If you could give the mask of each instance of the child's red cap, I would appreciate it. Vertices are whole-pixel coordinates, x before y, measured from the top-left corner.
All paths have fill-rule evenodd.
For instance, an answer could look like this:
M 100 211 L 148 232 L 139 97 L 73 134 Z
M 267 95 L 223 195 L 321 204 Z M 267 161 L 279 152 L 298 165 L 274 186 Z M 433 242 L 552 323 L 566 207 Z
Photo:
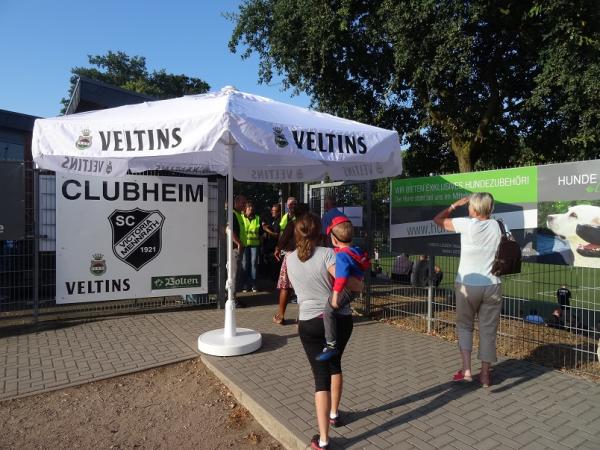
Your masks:
M 349 218 L 343 215 L 341 215 L 333 218 L 330 225 L 327 228 L 327 235 L 329 235 L 334 227 L 342 223 L 349 222 L 351 222 Z

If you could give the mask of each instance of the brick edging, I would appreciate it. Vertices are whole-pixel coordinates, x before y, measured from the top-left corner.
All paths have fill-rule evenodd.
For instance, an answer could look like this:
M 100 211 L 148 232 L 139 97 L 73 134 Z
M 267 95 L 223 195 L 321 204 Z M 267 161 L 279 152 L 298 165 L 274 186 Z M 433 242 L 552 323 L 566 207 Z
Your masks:
M 257 422 L 287 450 L 305 450 L 307 447 L 306 438 L 295 433 L 287 427 L 275 416 L 267 409 L 261 405 L 259 401 L 246 392 L 232 380 L 229 376 L 219 369 L 217 364 L 214 364 L 211 358 L 201 355 L 201 360 L 206 366 L 232 393 L 239 402 L 250 412 Z

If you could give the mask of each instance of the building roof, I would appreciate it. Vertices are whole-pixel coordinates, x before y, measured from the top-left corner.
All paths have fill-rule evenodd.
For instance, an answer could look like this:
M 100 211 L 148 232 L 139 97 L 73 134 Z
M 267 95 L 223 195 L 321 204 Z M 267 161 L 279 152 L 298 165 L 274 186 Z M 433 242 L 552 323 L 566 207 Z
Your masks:
M 83 77 L 79 77 L 65 114 L 71 114 L 109 108 L 126 105 L 142 103 L 141 102 L 159 100 L 151 96 L 128 90 L 95 80 Z
M 5 128 L 27 132 L 31 132 L 33 128 L 34 122 L 38 117 L 10 111 L 0 109 L 0 127 Z

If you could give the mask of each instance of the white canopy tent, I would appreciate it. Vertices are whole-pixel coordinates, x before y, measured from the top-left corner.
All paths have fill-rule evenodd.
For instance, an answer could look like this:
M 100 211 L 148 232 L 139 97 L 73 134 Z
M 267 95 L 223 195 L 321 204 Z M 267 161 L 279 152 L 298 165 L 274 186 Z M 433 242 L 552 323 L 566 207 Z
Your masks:
M 397 132 L 371 126 L 237 91 L 230 86 L 217 92 L 46 119 L 36 119 L 33 135 L 32 150 L 34 161 L 43 169 L 89 175 L 120 177 L 131 171 L 166 170 L 200 174 L 219 174 L 228 176 L 228 222 L 233 224 L 233 178 L 243 181 L 284 183 L 322 180 L 326 175 L 335 180 L 366 180 L 399 175 L 403 169 Z M 236 327 L 231 265 L 228 264 L 228 298 L 225 308 L 225 328 L 202 334 L 198 340 L 200 351 L 213 355 L 228 356 L 249 353 L 261 347 L 261 335 L 252 330 Z M 228 262 L 232 257 L 232 238 L 228 232 Z

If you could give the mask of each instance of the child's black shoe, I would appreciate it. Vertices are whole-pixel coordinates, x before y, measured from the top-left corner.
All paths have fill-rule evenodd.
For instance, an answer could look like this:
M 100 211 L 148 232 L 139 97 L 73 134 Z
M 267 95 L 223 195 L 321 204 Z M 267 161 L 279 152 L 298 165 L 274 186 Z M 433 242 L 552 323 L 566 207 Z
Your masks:
M 311 440 L 311 449 L 317 450 L 322 449 L 329 449 L 330 447 L 330 445 L 328 444 L 324 446 L 321 446 L 319 442 L 320 440 L 320 436 L 317 434 L 316 436 L 315 434 Z

